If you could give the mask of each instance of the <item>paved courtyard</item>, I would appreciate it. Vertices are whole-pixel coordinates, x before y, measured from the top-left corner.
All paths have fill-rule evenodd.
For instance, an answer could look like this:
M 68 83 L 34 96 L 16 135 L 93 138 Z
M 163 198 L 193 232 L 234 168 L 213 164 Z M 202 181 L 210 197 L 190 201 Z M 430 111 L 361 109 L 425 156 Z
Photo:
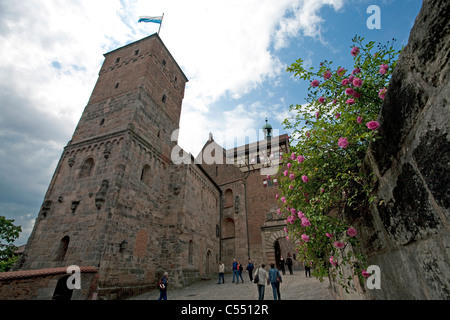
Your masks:
M 257 285 L 249 281 L 248 272 L 243 273 L 244 284 L 240 280 L 239 284 L 232 283 L 232 274 L 225 274 L 225 284 L 217 284 L 218 279 L 204 280 L 183 289 L 171 289 L 170 282 L 168 288 L 168 300 L 258 300 Z M 300 270 L 295 270 L 293 275 L 287 273 L 282 277 L 283 281 L 280 287 L 281 297 L 282 300 L 335 300 L 329 288 L 329 282 L 327 278 L 324 282 L 320 282 L 313 277 L 305 277 L 304 271 Z M 155 290 L 129 299 L 132 300 L 156 300 L 159 296 L 159 291 Z M 265 285 L 265 300 L 273 300 L 272 288 L 271 285 Z

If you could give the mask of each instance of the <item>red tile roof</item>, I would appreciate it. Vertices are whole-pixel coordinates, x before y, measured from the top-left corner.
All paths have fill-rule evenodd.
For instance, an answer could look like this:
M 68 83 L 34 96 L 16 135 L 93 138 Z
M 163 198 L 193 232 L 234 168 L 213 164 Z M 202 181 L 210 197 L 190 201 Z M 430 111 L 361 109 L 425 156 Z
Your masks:
M 0 280 L 8 280 L 26 278 L 44 276 L 59 274 L 67 274 L 67 267 L 62 267 L 58 268 L 50 268 L 34 270 L 24 270 L 8 272 L 0 272 Z M 96 273 L 97 269 L 92 266 L 80 266 L 81 273 Z

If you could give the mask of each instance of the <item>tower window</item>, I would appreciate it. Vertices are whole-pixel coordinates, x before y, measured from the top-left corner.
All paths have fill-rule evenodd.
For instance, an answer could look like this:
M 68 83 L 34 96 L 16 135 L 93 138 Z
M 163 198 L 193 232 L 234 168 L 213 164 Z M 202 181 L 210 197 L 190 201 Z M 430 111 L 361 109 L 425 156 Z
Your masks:
M 165 68 L 166 64 L 166 60 L 163 59 L 162 62 L 162 64 Z
M 162 97 L 162 102 L 165 103 L 166 103 L 166 101 L 167 97 L 165 93 Z
M 120 59 L 120 57 L 116 58 L 116 59 L 115 63 L 119 63 Z
M 56 261 L 63 261 L 67 252 L 68 247 L 70 240 L 71 239 L 67 236 L 66 236 L 61 239 L 58 250 L 56 258 Z
M 139 50 L 135 50 L 134 55 L 138 56 L 137 55 L 139 54 Z
M 119 82 L 116 83 L 114 88 L 117 89 L 119 86 Z

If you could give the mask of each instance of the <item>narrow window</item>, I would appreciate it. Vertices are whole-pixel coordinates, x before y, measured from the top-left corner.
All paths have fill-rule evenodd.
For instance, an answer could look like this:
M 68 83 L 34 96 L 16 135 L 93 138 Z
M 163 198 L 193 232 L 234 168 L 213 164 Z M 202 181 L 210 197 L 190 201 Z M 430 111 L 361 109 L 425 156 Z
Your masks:
M 61 239 L 58 250 L 56 258 L 56 261 L 64 261 L 65 256 L 67 252 L 68 247 L 70 240 L 71 239 L 67 236 L 66 236 Z
M 119 86 L 119 82 L 116 83 L 114 88 L 117 89 Z
M 139 54 L 139 50 L 136 50 L 134 54 L 135 55 L 137 56 Z
M 166 103 L 167 96 L 164 94 L 162 98 L 162 102 L 165 103 Z
M 120 59 L 120 57 L 116 58 L 116 59 L 115 63 L 119 63 Z
M 89 177 L 92 173 L 94 165 L 94 161 L 93 158 L 89 158 L 85 160 L 81 166 L 79 172 L 79 178 L 84 178 Z
M 191 239 L 189 243 L 188 254 L 188 264 L 193 264 L 193 242 Z

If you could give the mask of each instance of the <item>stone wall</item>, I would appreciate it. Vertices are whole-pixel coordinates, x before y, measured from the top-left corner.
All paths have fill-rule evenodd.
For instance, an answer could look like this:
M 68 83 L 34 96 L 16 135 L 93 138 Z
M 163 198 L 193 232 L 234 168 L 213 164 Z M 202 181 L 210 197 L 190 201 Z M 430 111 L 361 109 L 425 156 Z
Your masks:
M 379 116 L 381 139 L 372 144 L 367 155 L 365 165 L 377 176 L 376 193 L 378 198 L 371 208 L 357 216 L 349 214 L 349 220 L 359 228 L 364 252 L 368 257 L 368 265 L 379 265 L 381 273 L 381 289 L 368 290 L 363 284 L 357 292 L 348 295 L 334 287 L 338 295 L 343 298 L 390 299 L 450 299 L 450 242 L 449 229 L 450 207 L 450 88 L 449 84 L 450 70 L 450 26 L 448 18 L 450 14 L 450 4 L 447 0 L 437 1 L 425 0 L 411 32 L 408 44 L 401 54 L 389 85 L 388 91 Z

